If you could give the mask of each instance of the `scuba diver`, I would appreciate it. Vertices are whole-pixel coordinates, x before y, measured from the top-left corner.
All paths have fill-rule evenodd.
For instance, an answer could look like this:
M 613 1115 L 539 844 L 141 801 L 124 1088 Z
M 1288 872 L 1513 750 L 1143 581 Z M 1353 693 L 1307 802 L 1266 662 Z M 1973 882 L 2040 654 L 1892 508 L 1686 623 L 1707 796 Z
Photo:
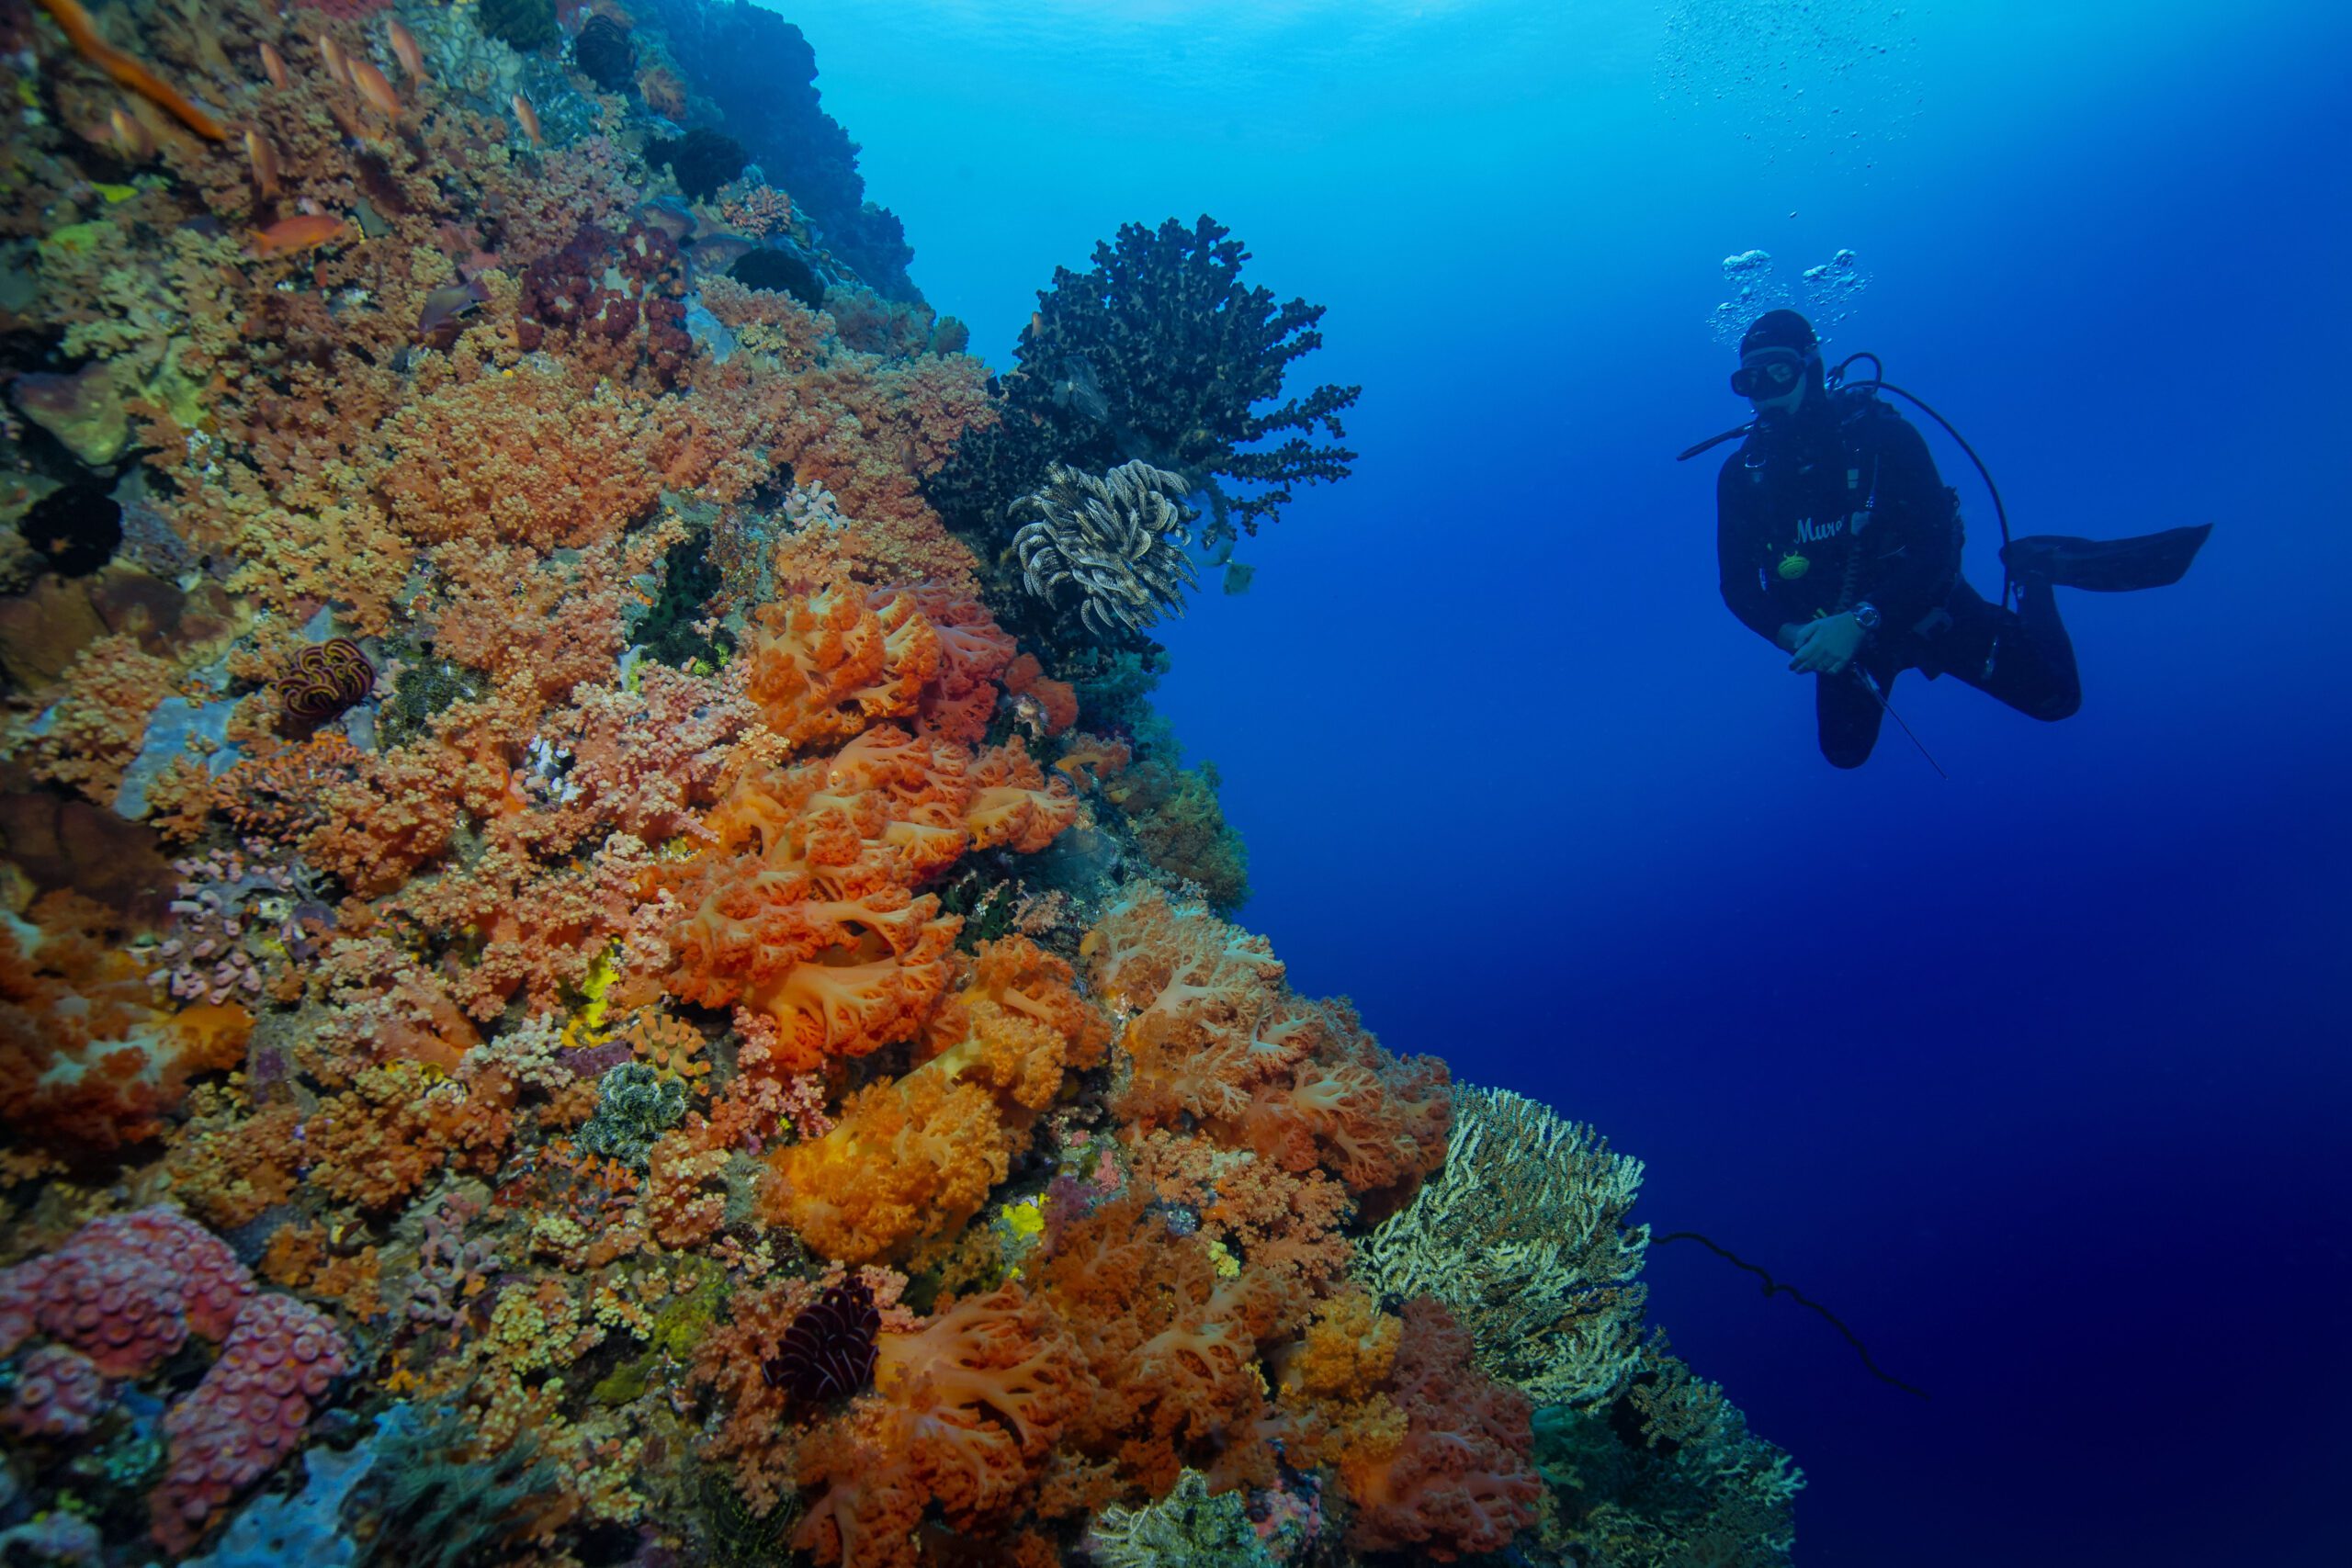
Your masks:
M 2072 716 L 2081 705 L 2075 658 L 2052 591 L 2059 587 L 2124 592 L 2178 581 L 2211 531 L 2211 524 L 2109 542 L 2045 535 L 2010 539 L 2001 504 L 2005 581 L 2000 603 L 1988 603 L 1961 577 L 1962 535 L 1956 493 L 1944 486 L 1920 433 L 1875 393 L 1883 389 L 1919 402 L 1879 377 L 1844 385 L 1842 373 L 1860 354 L 1826 375 L 1816 333 L 1800 313 L 1778 309 L 1760 316 L 1743 335 L 1731 389 L 1755 405 L 1755 422 L 1684 452 L 1685 459 L 1727 439 L 1747 437 L 1719 471 L 1717 542 L 1721 594 L 1736 618 L 1791 655 L 1791 670 L 1814 674 L 1820 749 L 1835 767 L 1858 768 L 1874 749 L 1896 674 L 1916 668 L 1930 679 L 1945 672 L 2032 717 L 2052 722 Z

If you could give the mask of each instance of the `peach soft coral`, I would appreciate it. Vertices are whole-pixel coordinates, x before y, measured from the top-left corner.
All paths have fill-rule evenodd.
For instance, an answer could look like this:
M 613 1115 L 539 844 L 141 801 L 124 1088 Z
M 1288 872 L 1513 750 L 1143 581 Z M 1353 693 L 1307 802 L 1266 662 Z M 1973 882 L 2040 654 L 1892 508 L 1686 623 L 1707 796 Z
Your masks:
M 151 714 L 173 691 L 173 664 L 142 649 L 138 636 L 126 632 L 98 637 L 82 649 L 63 674 L 64 694 L 37 727 L 35 771 L 42 777 L 74 787 L 100 806 L 112 807 L 129 765 L 139 753 Z
M 1122 1037 L 1134 1068 L 1114 1108 L 1139 1131 L 1190 1122 L 1227 1146 L 1249 1146 L 1292 1172 L 1329 1168 L 1359 1195 L 1395 1196 L 1442 1163 L 1450 1121 L 1450 1094 L 1444 1064 L 1433 1057 L 1394 1058 L 1364 1032 L 1345 1001 L 1311 1003 L 1289 992 L 1282 965 L 1263 941 L 1197 909 L 1181 909 L 1156 889 L 1131 896 L 1107 912 L 1080 945 L 1094 989 L 1129 1014 Z

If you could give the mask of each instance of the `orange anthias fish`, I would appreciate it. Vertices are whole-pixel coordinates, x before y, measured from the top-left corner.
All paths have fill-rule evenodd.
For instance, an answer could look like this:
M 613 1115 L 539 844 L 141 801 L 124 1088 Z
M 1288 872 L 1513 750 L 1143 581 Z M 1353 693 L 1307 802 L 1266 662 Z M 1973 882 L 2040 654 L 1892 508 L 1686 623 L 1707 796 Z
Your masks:
M 389 24 L 389 39 L 391 49 L 410 79 L 420 83 L 429 80 L 424 65 L 422 51 L 414 36 L 399 20 L 393 19 Z
M 390 118 L 398 118 L 402 111 L 402 107 L 388 80 L 372 62 L 363 60 L 350 60 L 347 64 L 352 84 L 369 105 Z
M 272 144 L 256 128 L 248 128 L 243 134 L 244 145 L 258 189 L 265 198 L 275 198 L 279 193 L 277 160 Z
M 356 112 L 342 103 L 330 99 L 323 104 L 330 117 L 347 138 L 356 142 L 374 143 L 381 140 L 368 124 L 365 123 Z
M 544 144 L 539 119 L 533 106 L 522 93 L 518 92 L 513 96 L 512 107 L 517 119 L 533 145 L 537 146 Z
M 223 141 L 227 134 L 224 126 L 140 62 L 105 40 L 78 0 L 37 0 L 62 29 L 78 52 L 119 85 L 148 98 L 170 113 L 198 135 L 211 141 Z
M 346 84 L 350 81 L 349 67 L 345 54 L 330 34 L 318 35 L 317 42 L 331 82 L 339 85 Z
M 301 214 L 282 219 L 266 229 L 252 232 L 250 246 L 255 259 L 266 259 L 296 254 L 327 244 L 342 236 L 348 221 L 345 217 L 331 214 Z
M 121 107 L 111 109 L 109 119 L 111 133 L 120 152 L 130 160 L 142 162 L 154 156 L 157 150 L 154 138 L 143 124 Z
M 273 87 L 282 91 L 289 87 L 290 76 L 286 63 L 281 54 L 271 43 L 265 41 L 259 45 L 259 55 L 266 76 Z

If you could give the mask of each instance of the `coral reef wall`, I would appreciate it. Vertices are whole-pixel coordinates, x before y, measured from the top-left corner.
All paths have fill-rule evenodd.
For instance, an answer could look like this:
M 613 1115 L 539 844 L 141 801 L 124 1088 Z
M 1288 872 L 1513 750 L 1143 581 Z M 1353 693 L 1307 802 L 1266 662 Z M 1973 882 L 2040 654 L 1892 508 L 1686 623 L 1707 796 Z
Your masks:
M 1087 616 L 1078 601 L 1166 605 L 1193 570 L 1351 455 L 1306 446 L 1354 389 L 1275 400 L 1320 311 L 1234 282 L 1244 252 L 1211 221 L 1132 228 L 1055 288 L 1003 378 L 914 294 L 899 221 L 865 201 L 853 142 L 819 107 L 806 40 L 770 12 L 697 0 L 123 4 L 0 12 L 11 122 L 0 235 L 0 1556 L 85 1562 L 960 1563 L 1442 1561 L 1503 1550 L 1555 1563 L 1783 1561 L 1794 1472 L 1643 1325 L 1635 1164 L 1524 1100 L 1453 1085 L 1442 1061 L 1384 1047 L 1346 1001 L 1298 996 L 1265 942 L 1228 921 L 1248 897 L 1245 851 L 1148 697 L 1166 661 L 1136 614 Z M 1006 555 L 1010 506 L 1062 463 L 1071 475 L 1034 591 Z M 1152 521 L 1080 514 L 1106 470 L 1156 464 Z M 1147 535 L 1159 558 L 1141 601 L 1103 542 Z M 1215 332 L 1174 299 L 1225 299 Z M 1151 356 L 1192 333 L 1189 370 Z

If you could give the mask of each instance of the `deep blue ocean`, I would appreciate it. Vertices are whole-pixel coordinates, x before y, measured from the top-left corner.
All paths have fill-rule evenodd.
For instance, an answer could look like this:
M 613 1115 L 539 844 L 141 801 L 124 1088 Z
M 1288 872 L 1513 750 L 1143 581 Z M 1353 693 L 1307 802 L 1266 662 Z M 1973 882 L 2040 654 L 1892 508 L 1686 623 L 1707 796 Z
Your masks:
M 1303 990 L 1350 993 L 1392 1048 L 1443 1054 L 1461 1077 L 1540 1096 L 1649 1163 L 1639 1219 L 1708 1234 L 1833 1308 L 1924 1403 L 1871 1379 L 1829 1325 L 1691 1245 L 1652 1248 L 1652 1318 L 1806 1469 L 1796 1560 L 1810 1566 L 2341 1563 L 2352 1392 L 2352 1070 L 2346 1053 L 2352 543 L 2340 456 L 2352 431 L 2352 203 L 2342 94 L 2352 14 L 2321 4 L 1445 3 L 1033 0 L 1021 6 L 814 0 L 781 7 L 815 46 L 826 106 L 862 143 L 869 194 L 905 218 L 922 289 L 1002 367 L 1043 284 L 1125 221 L 1214 214 L 1251 248 L 1246 280 L 1329 305 L 1305 381 L 1363 382 L 1352 479 L 1310 491 L 1243 552 L 1256 586 L 1164 630 L 1175 666 L 1159 696 L 1193 756 L 1214 760 L 1253 858 L 1247 923 L 1268 933 Z M 2078 717 L 2044 727 L 1957 685 L 1905 676 L 1894 704 L 1951 776 L 1943 779 L 1891 727 L 1866 769 L 1837 773 L 1815 751 L 1809 682 L 1727 615 L 1712 575 L 1713 456 L 1678 466 L 1674 452 L 1743 418 L 1716 321 L 1781 291 L 1824 326 L 1831 360 L 1865 347 L 1955 423 L 1994 468 L 2018 532 L 2117 536 L 2213 520 L 2214 539 L 2180 586 L 2131 596 L 2064 595 L 2087 694 Z M 1990 503 L 1955 447 L 1929 435 L 1971 517 L 1970 576 L 1990 596 L 1999 577 Z M 1804 272 L 1852 252 L 1818 310 Z

